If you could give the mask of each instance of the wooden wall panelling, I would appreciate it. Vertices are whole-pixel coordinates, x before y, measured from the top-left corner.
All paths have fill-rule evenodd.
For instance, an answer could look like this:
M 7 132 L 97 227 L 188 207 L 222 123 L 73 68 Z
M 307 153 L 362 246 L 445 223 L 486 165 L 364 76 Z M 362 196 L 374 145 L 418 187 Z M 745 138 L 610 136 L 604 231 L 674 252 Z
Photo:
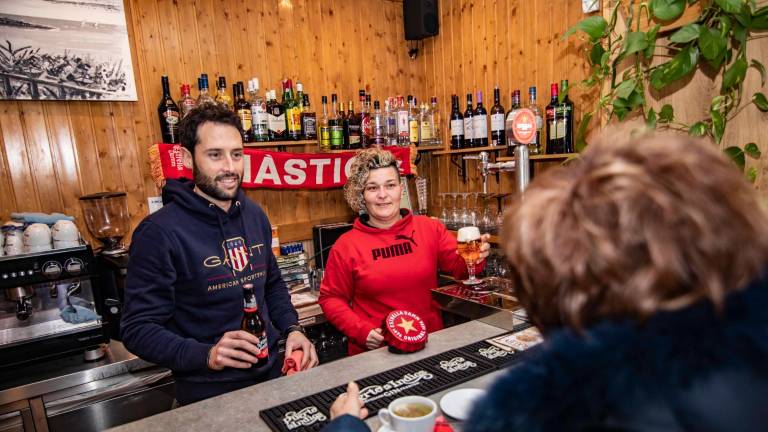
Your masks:
M 23 126 L 25 133 L 25 141 L 31 144 L 27 146 L 32 175 L 30 180 L 33 184 L 40 203 L 40 210 L 46 212 L 58 211 L 62 206 L 58 188 L 49 187 L 50 179 L 55 179 L 55 172 L 43 108 L 41 102 L 32 102 L 24 105 L 22 117 Z
M 28 152 L 25 144 L 24 133 L 20 116 L 20 108 L 16 102 L 4 102 L 0 103 L 0 128 L 2 132 L 6 150 L 5 155 L 9 175 L 13 188 L 13 209 L 26 208 L 36 212 L 41 206 L 35 193 L 32 175 L 28 160 Z
M 62 206 L 54 211 L 70 215 L 80 215 L 81 209 L 78 199 L 81 188 L 79 182 L 77 162 L 77 155 L 75 150 L 71 133 L 72 128 L 69 119 L 67 104 L 60 102 L 44 102 L 43 104 L 51 147 L 55 176 L 49 178 L 49 183 L 45 186 L 54 190 L 60 195 Z M 8 215 L 4 211 L 2 215 Z

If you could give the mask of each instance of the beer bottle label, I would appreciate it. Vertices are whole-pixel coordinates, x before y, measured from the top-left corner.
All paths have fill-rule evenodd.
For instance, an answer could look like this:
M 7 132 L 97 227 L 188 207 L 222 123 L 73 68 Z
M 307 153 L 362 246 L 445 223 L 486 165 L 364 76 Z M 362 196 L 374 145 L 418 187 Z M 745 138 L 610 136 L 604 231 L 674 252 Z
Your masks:
M 268 357 L 268 345 L 267 340 L 266 333 L 260 337 L 258 342 L 256 346 L 260 351 L 259 355 L 255 356 L 260 359 Z

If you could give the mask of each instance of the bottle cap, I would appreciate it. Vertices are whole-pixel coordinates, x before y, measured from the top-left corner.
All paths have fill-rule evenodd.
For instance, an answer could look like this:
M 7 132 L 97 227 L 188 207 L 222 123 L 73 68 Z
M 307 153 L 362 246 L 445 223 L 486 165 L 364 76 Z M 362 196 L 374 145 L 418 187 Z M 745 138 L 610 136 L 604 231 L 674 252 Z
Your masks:
M 322 99 L 322 103 L 325 104 L 327 104 L 327 96 L 323 95 L 321 99 Z
M 303 92 L 303 86 L 298 80 L 296 86 L 297 92 Z
M 380 102 L 377 100 L 375 100 L 373 104 L 375 110 L 376 109 L 380 109 Z M 351 102 L 350 103 L 351 105 Z
M 382 325 L 385 343 L 389 346 L 389 351 L 397 353 L 407 353 L 419 351 L 425 347 L 428 337 L 426 326 L 424 322 L 419 316 L 412 312 L 404 310 L 394 310 L 386 316 Z

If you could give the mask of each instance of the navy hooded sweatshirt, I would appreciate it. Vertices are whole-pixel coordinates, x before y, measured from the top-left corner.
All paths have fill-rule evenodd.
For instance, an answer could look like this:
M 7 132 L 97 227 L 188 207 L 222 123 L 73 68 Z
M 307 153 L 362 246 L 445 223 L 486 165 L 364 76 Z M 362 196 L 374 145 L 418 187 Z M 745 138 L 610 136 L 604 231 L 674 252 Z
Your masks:
M 297 324 L 298 318 L 271 249 L 271 226 L 263 210 L 240 191 L 227 213 L 195 192 L 193 182 L 186 180 L 168 180 L 163 190 L 164 207 L 142 221 L 133 234 L 125 292 L 125 302 L 121 326 L 122 340 L 127 349 L 141 358 L 172 370 L 176 383 L 178 402 L 186 404 L 267 379 L 277 359 L 279 337 L 289 326 Z M 246 283 L 253 283 L 260 312 L 268 327 L 269 362 L 260 368 L 211 370 L 207 366 L 208 352 L 226 332 L 240 329 L 243 312 L 242 286 Z

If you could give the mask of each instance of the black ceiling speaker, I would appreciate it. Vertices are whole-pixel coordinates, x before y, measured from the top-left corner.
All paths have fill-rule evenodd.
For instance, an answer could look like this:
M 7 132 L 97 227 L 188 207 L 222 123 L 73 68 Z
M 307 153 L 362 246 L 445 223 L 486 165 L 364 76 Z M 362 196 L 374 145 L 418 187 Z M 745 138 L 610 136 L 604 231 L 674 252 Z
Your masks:
M 438 0 L 403 0 L 404 31 L 406 40 L 419 40 L 439 34 L 439 23 Z

